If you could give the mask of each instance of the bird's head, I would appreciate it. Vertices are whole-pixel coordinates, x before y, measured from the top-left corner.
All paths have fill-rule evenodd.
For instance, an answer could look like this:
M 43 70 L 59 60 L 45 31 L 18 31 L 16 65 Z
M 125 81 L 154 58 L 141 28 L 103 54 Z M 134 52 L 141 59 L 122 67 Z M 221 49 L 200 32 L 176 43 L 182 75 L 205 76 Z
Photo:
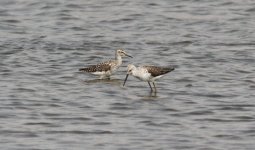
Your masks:
M 126 77 L 124 81 L 123 86 L 124 86 L 127 80 L 129 75 L 133 75 L 133 71 L 137 68 L 132 64 L 129 64 L 127 67 L 127 72 Z
M 122 49 L 118 49 L 116 52 L 118 56 L 124 57 L 125 56 L 133 58 L 133 57 L 129 55 Z

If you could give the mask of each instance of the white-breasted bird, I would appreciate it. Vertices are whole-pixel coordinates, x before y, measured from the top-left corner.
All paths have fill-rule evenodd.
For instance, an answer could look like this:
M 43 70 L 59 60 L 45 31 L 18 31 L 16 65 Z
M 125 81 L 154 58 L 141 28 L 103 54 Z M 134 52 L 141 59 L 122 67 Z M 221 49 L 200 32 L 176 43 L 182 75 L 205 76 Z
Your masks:
M 127 68 L 127 74 L 125 79 L 123 85 L 124 86 L 127 80 L 129 75 L 132 75 L 140 80 L 145 81 L 147 81 L 151 89 L 152 92 L 153 90 L 153 89 L 150 83 L 151 82 L 152 82 L 156 93 L 156 87 L 154 82 L 158 79 L 160 78 L 167 73 L 168 73 L 174 70 L 174 67 L 165 67 L 149 66 L 145 66 L 137 67 L 132 64 L 129 64 Z

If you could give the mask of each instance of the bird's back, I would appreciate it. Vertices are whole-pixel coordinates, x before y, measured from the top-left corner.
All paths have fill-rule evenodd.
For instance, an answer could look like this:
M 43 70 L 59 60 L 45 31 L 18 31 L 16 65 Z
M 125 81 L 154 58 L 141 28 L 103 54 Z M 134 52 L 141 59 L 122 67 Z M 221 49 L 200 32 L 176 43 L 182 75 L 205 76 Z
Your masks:
M 170 72 L 174 70 L 174 67 L 164 67 L 150 66 L 143 66 L 146 70 L 147 68 L 148 73 L 152 74 L 150 75 L 154 77 L 162 75 Z
M 107 62 L 103 62 L 95 65 L 91 65 L 84 68 L 80 68 L 79 71 L 89 72 L 93 73 L 91 72 L 105 72 L 111 70 L 112 62 L 113 61 L 105 61 Z

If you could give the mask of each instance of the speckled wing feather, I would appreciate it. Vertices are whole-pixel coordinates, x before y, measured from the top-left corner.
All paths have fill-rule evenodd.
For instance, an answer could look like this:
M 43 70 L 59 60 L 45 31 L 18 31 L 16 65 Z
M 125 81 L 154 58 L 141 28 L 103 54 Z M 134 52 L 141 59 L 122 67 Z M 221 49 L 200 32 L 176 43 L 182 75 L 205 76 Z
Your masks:
M 174 70 L 174 67 L 163 67 L 149 66 L 144 66 L 142 67 L 146 68 L 151 75 L 152 76 L 154 77 L 165 74 Z
M 111 65 L 110 61 L 108 61 L 106 62 L 100 63 L 96 65 L 91 65 L 85 68 L 80 68 L 79 71 L 90 72 L 98 72 L 107 71 L 111 69 Z

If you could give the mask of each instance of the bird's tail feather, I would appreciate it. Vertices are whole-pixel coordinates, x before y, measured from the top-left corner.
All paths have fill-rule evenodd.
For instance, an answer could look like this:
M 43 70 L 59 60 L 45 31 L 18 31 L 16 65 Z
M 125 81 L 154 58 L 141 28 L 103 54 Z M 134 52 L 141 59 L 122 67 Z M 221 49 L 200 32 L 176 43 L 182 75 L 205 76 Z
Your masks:
M 79 71 L 88 72 L 90 72 L 90 69 L 88 68 L 80 68 Z

